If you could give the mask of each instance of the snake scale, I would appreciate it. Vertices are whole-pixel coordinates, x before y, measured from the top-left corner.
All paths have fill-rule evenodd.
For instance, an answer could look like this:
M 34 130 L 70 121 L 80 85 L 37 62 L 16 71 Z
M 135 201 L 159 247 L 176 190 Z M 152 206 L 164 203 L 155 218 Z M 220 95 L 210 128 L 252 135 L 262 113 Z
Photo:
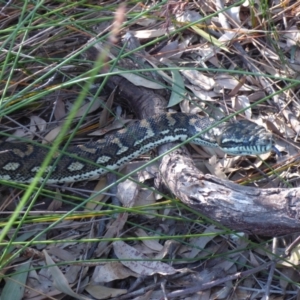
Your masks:
M 224 122 L 216 126 L 212 126 L 216 121 L 208 117 L 201 117 L 194 114 L 176 113 L 168 113 L 133 122 L 127 127 L 107 135 L 102 139 L 68 147 L 66 151 L 62 154 L 58 151 L 48 167 L 44 171 L 43 177 L 38 179 L 42 183 L 48 174 L 47 183 L 63 183 L 94 179 L 110 170 L 114 170 L 151 149 L 168 142 L 184 141 L 194 136 L 193 143 L 210 147 L 218 147 L 227 153 L 234 155 L 252 155 L 264 153 L 270 151 L 273 146 L 272 134 L 259 125 L 246 120 L 235 122 Z M 0 179 L 23 183 L 31 182 L 39 170 L 49 149 L 28 143 L 1 142 L 0 147 Z M 59 161 L 55 164 L 58 157 Z

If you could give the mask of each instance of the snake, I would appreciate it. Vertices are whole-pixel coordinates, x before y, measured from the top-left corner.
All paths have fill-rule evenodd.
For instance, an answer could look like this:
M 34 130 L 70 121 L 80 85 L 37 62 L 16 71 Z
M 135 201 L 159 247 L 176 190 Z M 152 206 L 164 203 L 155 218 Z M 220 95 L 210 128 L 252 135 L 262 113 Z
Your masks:
M 169 142 L 183 142 L 191 139 L 191 143 L 207 147 L 218 148 L 231 155 L 258 155 L 270 151 L 274 144 L 272 134 L 263 127 L 248 120 L 241 120 L 233 122 L 217 122 L 213 118 L 192 114 L 176 112 L 177 113 L 166 113 L 135 121 L 124 128 L 108 134 L 96 141 L 89 141 L 80 145 L 70 145 L 62 152 L 58 150 L 51 158 L 50 164 L 43 169 L 43 175 L 37 179 L 41 183 L 47 180 L 48 184 L 67 183 L 95 179 L 109 171 L 118 169 L 125 164 L 154 148 Z M 41 168 L 43 162 L 50 149 L 31 143 L 1 141 L 0 146 L 0 180 L 28 183 L 32 182 Z

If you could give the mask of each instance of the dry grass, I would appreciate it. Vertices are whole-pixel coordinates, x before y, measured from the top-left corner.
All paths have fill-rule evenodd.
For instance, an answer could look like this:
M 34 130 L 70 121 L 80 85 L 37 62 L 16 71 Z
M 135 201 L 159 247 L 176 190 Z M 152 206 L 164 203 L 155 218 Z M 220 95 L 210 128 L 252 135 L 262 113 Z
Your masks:
M 103 84 L 112 73 L 126 76 L 135 84 L 142 81 L 131 74 L 139 75 L 141 71 L 128 69 L 121 40 L 130 30 L 133 40 L 134 65 L 149 71 L 142 73 L 145 86 L 153 88 L 158 84 L 165 86 L 166 98 L 176 111 L 207 113 L 214 117 L 222 117 L 240 111 L 238 118 L 248 118 L 273 131 L 281 157 L 269 153 L 262 156 L 268 165 L 258 158 L 226 158 L 220 152 L 215 160 L 203 161 L 213 155 L 208 149 L 192 151 L 200 169 L 214 173 L 241 184 L 251 184 L 263 187 L 289 187 L 298 185 L 298 135 L 300 131 L 299 116 L 300 112 L 298 71 L 300 67 L 299 32 L 300 3 L 296 1 L 275 2 L 255 1 L 248 5 L 233 1 L 216 1 L 163 1 L 144 4 L 132 0 L 122 7 L 111 1 L 0 1 L 0 48 L 1 132 L 4 140 L 13 136 L 39 143 L 51 142 L 55 149 L 61 143 L 82 143 L 90 139 L 89 133 L 99 136 L 117 126 L 111 119 L 116 115 L 128 120 L 134 118 L 122 101 Z M 67 186 L 52 186 L 24 185 L 3 181 L 1 196 L 2 225 L 0 234 L 2 275 L 1 298 L 8 299 L 70 299 L 66 296 L 82 299 L 172 299 L 299 299 L 298 245 L 285 262 L 278 258 L 295 239 L 296 235 L 272 239 L 249 236 L 220 229 L 211 221 L 186 207 L 178 201 L 153 190 L 153 174 L 148 170 L 142 174 L 147 178 L 140 184 L 141 174 L 114 187 L 115 178 L 102 178 L 98 181 Z M 96 63 L 88 58 L 86 50 L 95 42 L 101 43 L 103 51 Z M 143 159 L 129 166 L 124 174 L 142 165 Z M 99 123 L 104 127 L 99 134 Z

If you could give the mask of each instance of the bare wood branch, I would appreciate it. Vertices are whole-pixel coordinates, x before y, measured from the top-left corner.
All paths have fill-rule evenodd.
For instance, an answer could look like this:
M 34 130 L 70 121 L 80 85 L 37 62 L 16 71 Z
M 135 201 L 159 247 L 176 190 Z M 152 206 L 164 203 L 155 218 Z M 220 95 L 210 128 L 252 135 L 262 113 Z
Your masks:
M 177 150 L 166 156 L 162 160 L 160 168 L 160 178 L 173 194 L 180 199 L 183 203 L 225 226 L 235 230 L 247 232 L 251 234 L 256 234 L 268 236 L 276 236 L 300 231 L 299 209 L 300 209 L 300 188 L 282 189 L 278 188 L 264 189 L 241 186 L 226 180 L 223 180 L 211 175 L 204 175 L 194 165 L 192 159 L 187 156 L 182 150 Z

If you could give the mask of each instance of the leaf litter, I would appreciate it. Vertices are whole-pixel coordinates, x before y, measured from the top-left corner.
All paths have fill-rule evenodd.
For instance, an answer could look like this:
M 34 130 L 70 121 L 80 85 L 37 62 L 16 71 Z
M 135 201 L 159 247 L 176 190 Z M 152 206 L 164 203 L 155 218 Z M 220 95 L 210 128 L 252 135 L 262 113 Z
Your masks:
M 130 293 L 136 297 L 152 292 L 152 297 L 161 298 L 179 289 L 216 282 L 197 296 L 222 299 L 262 298 L 295 299 L 299 296 L 297 272 L 299 246 L 295 247 L 287 259 L 277 262 L 272 280 L 268 279 L 269 269 L 241 278 L 237 281 L 231 279 L 230 275 L 260 266 L 282 253 L 295 237 L 291 236 L 279 239 L 276 250 L 272 240 L 236 234 L 236 241 L 230 240 L 229 235 L 175 201 L 135 182 L 139 179 L 147 186 L 154 187 L 155 170 L 146 174 L 144 169 L 134 180 L 123 181 L 115 192 L 99 195 L 99 191 L 109 183 L 102 181 L 96 188 L 87 183 L 75 185 L 71 197 L 64 193 L 64 187 L 53 187 L 62 191 L 47 189 L 34 206 L 35 217 L 22 224 L 22 231 L 30 232 L 33 228 L 29 222 L 38 222 L 34 230 L 46 230 L 40 243 L 32 246 L 42 254 L 39 259 L 26 261 L 32 269 L 20 279 L 27 285 L 23 299 L 43 299 L 44 295 L 51 298 L 67 295 L 79 299 L 90 299 L 90 295 L 97 299 L 119 298 Z M 211 173 L 240 183 L 247 179 L 248 184 L 265 187 L 271 184 L 275 187 L 297 186 L 299 181 L 298 159 L 299 119 L 298 86 L 293 86 L 287 90 L 282 89 L 293 83 L 290 79 L 298 78 L 300 52 L 298 48 L 299 37 L 298 28 L 300 6 L 299 2 L 271 3 L 265 9 L 260 1 L 238 3 L 231 1 L 212 1 L 204 3 L 167 1 L 135 6 L 133 15 L 129 3 L 126 26 L 118 33 L 122 36 L 129 32 L 143 45 L 155 39 L 155 44 L 145 47 L 145 61 L 151 62 L 159 73 L 165 75 L 166 82 L 156 82 L 135 72 L 123 75 L 134 84 L 154 89 L 181 82 L 169 106 L 180 104 L 186 112 L 195 111 L 219 118 L 242 109 L 249 108 L 237 117 L 252 120 L 275 132 L 279 151 L 284 155 L 277 157 L 269 153 L 261 157 L 274 167 L 274 176 L 269 175 L 270 169 L 258 158 L 249 158 L 248 162 L 240 158 L 233 158 L 193 146 L 192 156 L 195 161 L 214 156 L 203 164 Z M 24 36 L 22 31 L 16 33 L 17 39 L 1 38 L 2 43 L 7 41 L 11 48 L 4 46 L 0 61 L 5 62 L 5 57 L 18 57 L 18 67 L 4 65 L 1 86 L 4 101 L 2 121 L 3 131 L 22 138 L 54 141 L 82 87 L 80 75 L 92 66 L 88 60 L 82 59 L 80 53 L 91 37 L 100 37 L 109 32 L 114 21 L 114 13 L 96 5 L 93 10 L 87 5 L 84 9 L 74 4 L 72 10 L 64 3 L 58 8 L 67 16 L 65 20 L 59 19 L 59 14 L 52 16 L 59 26 L 53 26 L 37 7 L 37 28 L 28 26 L 29 36 Z M 92 134 L 100 135 L 119 128 L 120 121 L 100 131 L 94 124 L 104 102 L 93 100 L 97 92 L 92 91 L 77 114 L 69 133 L 93 102 L 89 113 L 79 129 Z M 22 1 L 8 2 L 1 9 L 1 28 L 6 29 L 16 25 L 22 10 Z M 51 228 L 47 228 L 75 203 L 89 197 L 91 201 L 80 214 Z M 28 102 L 5 117 L 13 101 L 21 102 L 24 98 L 32 100 L 32 92 L 42 87 L 54 90 L 37 98 L 34 105 Z M 101 122 L 108 120 L 119 105 L 116 92 L 111 98 Z M 20 198 L 18 192 L 6 188 L 3 199 L 8 205 Z M 280 90 L 282 95 L 258 104 L 256 102 L 269 94 L 270 88 L 274 92 Z M 113 208 L 108 201 L 111 196 L 122 198 L 123 207 Z M 20 270 L 22 255 L 10 264 L 14 271 Z M 79 132 L 73 142 L 81 143 L 91 138 Z M 120 117 L 124 120 L 133 118 L 130 110 L 122 109 Z M 48 12 L 58 9 L 57 3 L 45 3 Z M 53 75 L 50 71 L 63 61 L 67 61 Z M 14 227 L 9 234 L 10 238 L 21 234 Z M 167 65 L 172 66 L 173 72 L 158 69 Z M 217 284 L 220 277 L 229 279 L 225 284 Z M 184 274 L 177 271 L 183 267 L 191 271 Z M 53 247 L 48 248 L 44 241 L 52 241 Z M 136 14 L 148 11 L 145 15 L 135 19 Z M 62 201 L 62 207 L 54 205 L 53 201 Z M 238 52 L 237 42 L 245 52 Z M 8 276 L 7 270 L 3 268 L 3 276 Z M 4 210 L 4 222 L 9 214 Z M 262 177 L 258 168 L 268 176 Z M 166 261 L 155 261 L 158 256 Z M 241 63 L 240 54 L 246 60 Z M 46 74 L 45 80 L 37 80 Z M 135 168 L 131 165 L 127 174 Z M 23 45 L 18 44 L 23 36 Z M 114 68 L 119 73 L 124 69 Z M 2 288 L 2 297 L 7 292 Z M 13 81 L 10 76 L 11 69 L 13 73 Z M 52 208 L 51 216 L 47 208 Z M 139 166 L 144 163 L 137 160 Z

